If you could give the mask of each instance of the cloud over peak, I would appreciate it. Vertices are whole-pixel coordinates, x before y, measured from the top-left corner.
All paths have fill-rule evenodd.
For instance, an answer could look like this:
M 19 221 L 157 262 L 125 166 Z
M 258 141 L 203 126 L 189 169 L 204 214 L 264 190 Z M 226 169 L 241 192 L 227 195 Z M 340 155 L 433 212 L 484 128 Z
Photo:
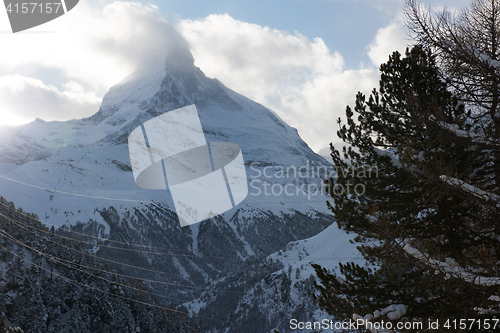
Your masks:
M 0 96 L 2 103 L 2 117 L 7 120 L 15 114 L 18 119 L 32 120 L 37 117 L 46 120 L 63 120 L 90 116 L 97 111 L 104 94 L 111 86 L 119 82 L 153 54 L 161 53 L 165 55 L 169 52 L 183 50 L 185 55 L 190 54 L 187 43 L 173 27 L 163 19 L 155 6 L 129 2 L 115 2 L 105 5 L 92 1 L 81 3 L 76 10 L 44 25 L 43 30 L 53 30 L 55 33 L 39 34 L 14 34 L 1 36 L 3 49 L 10 51 L 2 53 L 2 61 L 0 65 Z M 48 70 L 52 73 L 60 73 L 58 78 L 51 77 L 51 80 L 60 83 L 54 86 L 45 83 L 39 73 Z M 0 16 L 0 26 L 6 25 Z M 22 75 L 11 75 L 14 73 L 22 73 Z

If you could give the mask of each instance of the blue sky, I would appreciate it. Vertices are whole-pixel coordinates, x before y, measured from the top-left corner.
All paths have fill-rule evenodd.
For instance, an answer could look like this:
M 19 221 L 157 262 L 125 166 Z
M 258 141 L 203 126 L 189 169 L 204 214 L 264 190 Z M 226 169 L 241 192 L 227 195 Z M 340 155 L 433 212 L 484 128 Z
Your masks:
M 389 25 L 403 5 L 402 1 L 395 0 L 382 3 L 378 1 L 355 1 L 339 0 L 335 1 L 317 0 L 278 0 L 266 1 L 262 0 L 248 1 L 234 1 L 222 0 L 210 1 L 188 0 L 169 0 L 156 3 L 167 20 L 174 23 L 178 18 L 189 19 L 203 18 L 214 13 L 226 13 L 235 19 L 290 32 L 297 31 L 311 39 L 319 36 L 330 49 L 338 51 L 344 56 L 347 68 L 356 69 L 363 63 L 370 65 L 370 60 L 366 54 L 366 47 L 374 38 L 379 28 Z
M 378 67 L 395 50 L 404 51 L 407 40 L 402 12 L 403 0 L 264 0 L 244 1 L 214 0 L 173 0 L 145 2 L 82 0 L 71 12 L 57 19 L 23 33 L 11 34 L 6 12 L 0 10 L 0 42 L 4 51 L 0 55 L 0 117 L 3 125 L 18 125 L 39 118 L 49 121 L 87 117 L 96 112 L 104 95 L 108 89 L 133 71 L 161 41 L 168 39 L 166 26 L 171 23 L 188 42 L 195 59 L 195 63 L 207 76 L 216 78 L 232 89 L 270 108 L 289 124 L 297 128 L 302 138 L 316 151 L 336 141 L 336 119 L 343 116 L 346 105 L 353 104 L 357 91 L 369 92 L 378 85 Z M 434 0 L 424 2 L 438 10 L 447 4 L 453 10 L 466 7 L 468 0 Z

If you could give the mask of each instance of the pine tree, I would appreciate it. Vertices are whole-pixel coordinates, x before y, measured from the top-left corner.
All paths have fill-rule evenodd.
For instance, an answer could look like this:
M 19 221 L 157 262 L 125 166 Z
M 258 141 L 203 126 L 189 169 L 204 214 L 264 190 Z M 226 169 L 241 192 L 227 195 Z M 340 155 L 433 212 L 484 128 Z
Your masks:
M 24 331 L 18 327 L 12 327 L 7 325 L 4 321 L 2 317 L 0 315 L 0 333 L 24 333 Z
M 445 9 L 434 17 L 432 13 L 414 0 L 406 0 L 405 12 L 408 19 L 407 24 L 416 42 L 432 50 L 443 73 L 447 77 L 454 92 L 466 105 L 472 112 L 469 122 L 473 131 L 461 135 L 467 137 L 474 137 L 472 144 L 481 143 L 481 149 L 490 151 L 489 161 L 477 173 L 477 179 L 473 180 L 479 184 L 481 188 L 497 195 L 500 194 L 500 94 L 499 86 L 500 82 L 500 0 L 472 0 L 469 7 L 454 15 Z
M 388 62 L 381 65 L 380 88 L 373 90 L 368 100 L 363 94 L 358 93 L 354 110 L 346 108 L 347 125 L 339 121 L 338 136 L 351 146 L 341 153 L 331 146 L 333 163 L 337 170 L 337 177 L 328 181 L 328 190 L 334 201 L 330 207 L 340 228 L 357 234 L 355 241 L 362 243 L 359 248 L 371 267 L 361 267 L 353 263 L 341 264 L 339 277 L 318 266 L 313 264 L 320 282 L 316 286 L 318 293 L 315 298 L 321 307 L 338 319 L 369 318 L 374 321 L 384 319 L 426 322 L 430 319 L 439 319 L 442 324 L 448 319 L 461 318 L 480 319 L 489 318 L 498 307 L 499 283 L 495 277 L 500 276 L 499 210 L 495 203 L 491 205 L 491 193 L 480 196 L 480 189 L 488 190 L 492 186 L 481 182 L 495 154 L 463 133 L 474 132 L 473 111 L 458 96 L 449 79 L 443 79 L 435 58 L 428 49 L 416 45 L 402 57 L 397 51 L 391 55 Z

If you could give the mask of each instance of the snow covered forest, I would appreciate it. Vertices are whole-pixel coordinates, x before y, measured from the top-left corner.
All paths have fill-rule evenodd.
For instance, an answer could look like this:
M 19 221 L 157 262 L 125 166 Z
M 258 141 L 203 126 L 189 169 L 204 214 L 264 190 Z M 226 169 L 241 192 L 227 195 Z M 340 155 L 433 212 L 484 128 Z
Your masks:
M 74 237 L 72 233 L 48 228 L 37 220 L 35 215 L 27 213 L 0 197 L 0 231 L 3 235 L 0 242 L 1 258 L 0 311 L 13 321 L 19 324 L 25 332 L 201 332 L 200 328 L 188 315 L 185 310 L 170 308 L 153 294 L 148 292 L 142 283 L 136 279 L 129 278 L 110 268 L 104 260 L 97 259 L 90 248 Z

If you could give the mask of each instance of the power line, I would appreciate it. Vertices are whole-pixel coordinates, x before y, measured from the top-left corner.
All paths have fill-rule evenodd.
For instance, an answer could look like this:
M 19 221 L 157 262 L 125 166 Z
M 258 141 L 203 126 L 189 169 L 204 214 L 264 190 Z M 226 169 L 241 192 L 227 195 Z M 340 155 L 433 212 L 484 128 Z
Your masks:
M 98 244 L 68 237 L 58 234 L 54 234 L 49 231 L 38 228 L 34 226 L 27 226 L 29 227 L 38 230 L 38 231 L 58 237 L 75 241 L 81 242 L 89 245 L 109 248 L 114 249 L 135 252 L 139 251 L 136 249 L 129 249 L 118 247 L 102 244 Z M 194 254 L 193 255 L 183 254 L 178 254 L 161 252 L 145 251 L 141 251 L 144 253 L 159 255 L 167 255 L 175 257 L 193 257 L 202 259 L 203 258 L 214 258 L 221 259 L 230 258 L 234 258 L 237 256 L 208 256 L 202 255 L 202 256 Z M 312 259 L 319 259 L 324 260 L 328 259 L 332 260 L 343 259 L 362 259 L 362 257 L 344 256 L 313 257 L 307 256 L 302 257 L 283 257 L 283 259 L 289 258 L 287 260 L 296 259 L 301 259 L 305 258 Z M 110 240 L 77 232 L 73 232 L 76 234 L 88 237 L 120 244 L 126 245 L 130 245 L 140 247 L 152 248 L 167 249 L 160 247 L 154 247 L 132 243 Z M 44 222 L 30 216 L 14 210 L 15 212 L 39 222 L 43 224 L 54 226 L 54 225 Z M 70 230 L 63 228 L 59 229 L 71 232 Z M 0 216 L 7 217 L 0 213 Z M 21 222 L 16 220 L 17 223 L 23 223 Z M 13 209 L 8 207 L 4 205 L 6 208 Z
M 47 254 L 41 251 L 36 250 L 21 242 L 17 242 L 15 238 L 4 231 L 1 232 L 17 243 L 26 247 L 43 255 L 54 259 L 66 266 L 70 268 L 101 279 L 138 291 L 181 302 L 185 302 L 184 301 L 131 287 L 122 284 L 116 283 L 112 281 L 75 268 L 63 263 L 62 261 L 69 262 L 69 261 Z M 104 270 L 99 269 L 75 263 L 72 264 L 98 271 L 128 278 L 163 284 L 196 289 L 196 287 L 187 286 L 183 285 L 168 283 L 160 281 L 139 278 Z M 8 217 L 0 213 L 1 216 L 21 227 L 21 228 L 38 236 L 40 235 L 28 230 L 20 225 L 19 223 L 24 223 Z M 28 226 L 45 233 L 49 233 L 55 236 L 60 237 L 74 241 L 81 241 L 48 232 L 39 228 L 32 226 Z M 47 224 L 33 217 L 18 211 L 14 210 L 17 213 L 25 216 L 41 223 Z M 123 242 L 115 241 L 114 242 L 129 245 L 145 247 L 144 245 L 134 244 Z M 146 253 L 157 254 L 163 254 L 175 256 L 175 254 L 170 254 L 158 252 L 151 252 L 145 251 Z M 207 288 L 198 288 L 209 291 L 213 291 L 232 292 Z M 95 258 L 106 260 L 105 259 L 96 257 L 84 252 L 71 249 L 74 251 L 80 252 Z M 337 257 L 336 258 L 343 259 L 352 258 L 357 259 L 360 257 Z M 103 238 L 77 233 L 78 234 L 94 238 L 103 239 Z M 143 268 L 131 265 L 124 264 L 123 265 L 131 267 L 141 269 Z M 305 256 L 304 258 L 313 259 L 319 259 L 322 257 L 309 257 Z M 49 240 L 54 243 L 69 249 L 68 247 L 53 241 Z M 107 247 L 123 250 L 132 250 L 108 246 Z M 154 270 L 144 269 L 156 273 L 165 273 Z M 152 304 L 149 305 L 169 310 L 171 310 L 166 308 Z M 199 316 L 200 317 L 220 321 L 222 321 L 214 318 Z M 116 296 L 121 297 L 121 296 L 104 291 L 103 292 Z M 229 311 L 229 310 L 217 308 L 212 308 L 218 310 Z M 11 209 L 12 208 L 0 202 L 5 207 Z M 31 262 L 30 263 L 45 270 L 47 270 Z M 326 259 L 332 259 L 335 257 L 323 257 Z M 110 260 L 106 261 L 122 264 L 118 262 Z M 139 303 L 148 305 L 148 303 L 137 301 Z M 100 291 L 98 288 L 89 287 L 92 289 Z M 187 255 L 177 255 L 177 256 L 188 257 Z M 86 286 L 86 285 L 74 281 L 75 283 Z M 60 276 L 70 281 L 74 280 Z M 88 244 L 95 245 L 94 243 L 84 242 Z M 181 313 L 188 314 L 181 311 L 175 311 Z M 280 259 L 288 260 L 288 258 L 282 258 Z M 232 323 L 233 322 L 223 321 L 222 322 Z M 244 326 L 255 327 L 255 326 L 244 325 Z M 244 324 L 233 323 L 238 325 L 242 325 Z M 235 293 L 243 294 L 244 293 L 234 292 Z M 166 273 L 164 274 L 175 275 Z M 293 258 L 289 258 L 291 261 Z M 11 253 L 13 252 L 6 250 Z M 132 251 L 137 252 L 137 250 Z M 128 299 L 134 301 L 136 300 Z
M 8 209 L 12 210 L 19 214 L 38 222 L 52 227 L 56 227 L 60 230 L 82 236 L 92 238 L 97 240 L 102 241 L 131 246 L 154 249 L 161 249 L 165 250 L 181 252 L 186 253 L 194 253 L 191 255 L 187 255 L 185 256 L 200 257 L 200 256 L 193 252 L 182 251 L 163 247 L 158 247 L 139 244 L 120 241 L 113 240 L 78 232 L 65 228 L 56 226 L 56 225 L 37 219 L 34 217 L 24 213 L 20 212 L 14 208 L 9 206 L 5 204 L 0 201 L 0 205 L 2 205 Z M 235 256 L 218 256 L 214 258 L 232 258 Z M 29 226 L 45 233 L 46 231 L 40 229 L 32 226 Z M 56 236 L 66 238 L 73 239 L 71 238 L 60 235 Z M 207 256 L 203 255 L 204 258 L 208 258 L 212 256 Z M 89 244 L 97 245 L 93 243 Z M 175 253 L 171 255 L 176 255 Z
M 32 251 L 39 253 L 44 256 L 58 261 L 61 264 L 69 268 L 97 278 L 131 289 L 141 292 L 184 303 L 188 301 L 186 301 L 147 291 L 129 286 L 116 282 L 110 280 L 73 267 L 70 264 L 91 269 L 97 271 L 118 276 L 144 281 L 168 285 L 198 289 L 215 292 L 233 293 L 242 295 L 246 293 L 231 291 L 223 291 L 225 290 L 189 286 L 165 282 L 154 280 L 135 277 L 115 272 L 91 267 L 66 260 L 35 249 L 17 239 L 5 231 L 0 229 L 0 232 L 16 243 Z M 97 257 L 93 256 L 86 252 L 73 249 L 44 237 L 46 240 L 70 250 L 89 256 L 94 259 L 102 259 Z M 36 236 L 41 236 L 38 234 L 25 228 L 19 224 L 20 222 L 12 218 L 6 216 L 0 213 L 1 216 Z M 233 313 L 231 310 L 214 307 L 210 306 L 206 306 L 207 309 L 213 309 Z M 199 317 L 222 321 L 220 320 L 202 316 Z M 245 326 L 254 327 L 256 326 L 240 324 L 236 323 L 236 324 Z M 79 240 L 70 239 L 76 242 Z M 248 316 L 258 317 L 254 315 L 250 315 Z M 40 266 L 33 264 L 38 267 Z
M 232 291 L 228 291 L 220 289 L 207 288 L 201 287 L 195 287 L 165 282 L 149 279 L 140 278 L 106 270 L 99 269 L 76 263 L 57 257 L 35 249 L 24 243 L 17 240 L 13 236 L 2 230 L 0 232 L 4 234 L 20 245 L 30 249 L 31 250 L 59 261 L 63 265 L 75 270 L 82 272 L 89 275 L 94 276 L 93 274 L 72 267 L 68 264 L 62 263 L 65 262 L 105 273 L 112 274 L 126 278 L 136 279 L 137 280 L 167 285 L 197 289 L 214 292 L 231 293 L 242 295 L 247 293 Z M 102 258 L 93 256 L 86 252 L 73 249 L 44 237 L 46 240 L 70 250 L 89 256 L 94 259 L 102 260 Z M 0 213 L 0 215 L 27 231 L 39 237 L 40 235 L 21 226 L 17 221 L 6 216 Z M 186 301 L 146 291 L 143 292 L 184 303 Z M 231 310 L 214 307 L 210 306 L 206 306 L 207 309 L 213 309 L 232 313 Z M 250 315 L 248 316 L 258 317 L 254 315 Z
M 69 268 L 99 279 L 107 281 L 120 286 L 142 292 L 148 294 L 167 299 L 183 303 L 188 302 L 183 300 L 170 297 L 166 296 L 156 293 L 145 290 L 140 289 L 122 284 L 90 273 L 76 268 L 71 266 L 70 264 L 76 265 L 81 267 L 85 267 L 90 269 L 102 272 L 108 274 L 114 274 L 114 275 L 128 278 L 131 276 L 124 275 L 116 272 L 104 270 L 99 269 L 80 264 L 65 260 L 60 258 L 35 249 L 24 243 L 18 240 L 14 237 L 6 232 L 0 229 L 0 232 L 7 236 L 13 241 L 18 244 L 32 251 L 39 253 L 44 256 L 56 260 L 61 264 Z M 209 306 L 206 307 L 206 308 L 218 310 L 232 313 L 231 310 Z M 185 287 L 190 287 L 176 284 L 166 283 L 174 286 Z M 212 291 L 219 291 L 226 292 L 222 290 L 211 289 L 206 289 Z M 132 277 L 133 279 L 146 280 L 148 279 L 144 279 Z M 161 283 L 160 281 L 149 280 L 149 281 Z M 245 294 L 240 292 L 232 292 L 239 294 Z M 257 316 L 251 315 L 249 315 L 255 317 Z
M 212 320 L 224 323 L 235 324 L 241 326 L 243 326 L 260 329 L 265 329 L 261 327 L 245 324 L 223 320 L 210 317 L 203 316 L 196 314 L 192 314 L 178 310 L 167 308 L 163 306 L 158 305 L 140 301 L 124 296 L 115 294 L 98 288 L 87 285 L 66 277 L 62 275 L 57 273 L 51 272 L 51 274 L 58 276 L 62 278 L 71 282 L 87 288 L 113 296 L 117 297 L 140 304 L 154 307 L 171 312 L 183 314 L 189 316 L 193 316 L 201 318 L 206 319 Z M 17 257 L 26 261 L 32 265 L 41 269 L 47 272 L 50 272 L 45 268 L 21 257 L 15 253 L 0 245 L 1 248 Z M 127 286 L 124 287 L 135 289 L 141 292 L 145 292 L 139 289 Z M 114 281 L 108 280 L 110 282 L 115 283 Z M 86 274 L 93 275 L 88 273 Z
M 154 204 L 154 201 L 144 200 L 139 200 L 116 198 L 106 197 L 87 195 L 76 193 L 69 192 L 46 188 L 23 182 L 1 175 L 0 174 L 0 178 L 1 178 L 30 187 L 48 191 L 50 192 L 63 194 L 97 199 L 129 202 L 146 203 L 150 203 Z M 328 198 L 323 199 L 325 200 L 309 200 L 283 201 L 277 201 L 271 202 L 267 201 L 257 202 L 251 202 L 251 204 L 264 205 L 272 205 L 288 203 L 304 203 L 321 202 L 325 202 Z M 310 197 L 312 195 L 313 197 L 319 194 L 327 194 L 324 192 L 316 192 L 312 194 L 303 190 L 301 190 L 302 196 L 306 196 Z M 223 203 L 221 202 L 212 202 L 215 203 Z M 288 183 L 289 185 L 294 183 Z M 276 196 L 272 192 L 273 196 Z M 268 195 L 269 198 L 272 195 Z M 204 202 L 198 202 L 201 203 L 206 203 Z
M 155 280 L 136 277 L 115 272 L 91 267 L 85 265 L 72 262 L 66 260 L 35 249 L 17 240 L 13 236 L 2 230 L 0 231 L 17 243 L 43 255 L 50 257 L 59 261 L 64 265 L 76 270 L 92 275 L 92 274 L 80 270 L 63 263 L 64 262 L 70 263 L 79 266 L 106 273 L 113 274 L 126 278 L 134 279 L 142 281 L 187 288 L 204 290 L 214 292 L 232 293 L 241 295 L 246 294 L 241 292 L 229 291 L 218 289 L 200 287 L 196 287 Z M 63 247 L 67 249 L 90 257 L 93 259 L 103 260 L 107 259 L 96 257 L 87 252 L 76 250 L 45 237 L 43 238 L 55 244 Z M 20 222 L 12 218 L 6 216 L 0 213 L 0 215 L 21 228 L 31 233 L 36 236 L 40 236 L 40 235 L 26 228 L 19 224 Z M 186 301 L 165 296 L 149 292 L 145 292 L 151 294 L 181 302 L 186 302 Z M 206 306 L 209 308 L 230 312 L 230 310 Z M 125 264 L 126 266 L 130 266 L 136 268 L 143 269 L 140 267 Z M 168 275 L 172 275 L 180 277 L 184 276 L 165 273 Z M 163 273 L 152 270 L 145 269 L 157 273 Z M 77 242 L 77 240 L 71 239 L 70 240 Z M 116 263 L 123 264 L 118 262 L 112 261 Z M 51 235 L 56 236 L 52 232 Z M 338 258 L 344 258 L 343 256 Z M 350 258 L 356 258 L 355 256 Z
M 144 201 L 128 199 L 113 198 L 96 196 L 86 195 L 81 194 L 62 191 L 54 190 L 34 185 L 26 183 L 16 180 L 10 178 L 2 175 L 0 175 L 0 179 L 1 178 L 14 182 L 27 186 L 39 189 L 44 190 L 55 193 L 59 193 L 63 194 L 90 198 L 107 200 L 111 200 L 129 202 L 147 203 L 151 203 L 153 201 Z
M 122 284 L 93 274 L 79 269 L 72 266 L 62 261 L 69 262 L 65 260 L 35 249 L 24 243 L 18 240 L 9 234 L 2 230 L 0 232 L 13 241 L 18 244 L 30 250 L 40 254 L 45 257 L 56 260 L 62 265 L 74 270 L 102 280 L 107 281 L 120 286 L 143 292 L 148 294 L 166 298 L 175 301 L 184 303 L 185 301 L 180 299 L 172 298 L 148 291 L 138 289 L 134 287 L 128 286 Z M 122 274 L 115 273 L 111 271 L 107 271 L 96 269 L 96 270 L 110 274 L 114 274 L 119 276 Z M 83 265 L 77 263 L 71 262 L 72 264 L 83 267 L 90 267 Z
M 43 255 L 49 256 L 60 261 L 76 265 L 82 267 L 105 273 L 109 273 L 126 278 L 133 279 L 145 282 L 149 282 L 172 286 L 181 287 L 211 291 L 231 293 L 244 294 L 240 292 L 226 291 L 219 289 L 215 289 L 200 287 L 184 285 L 173 283 L 137 277 L 106 270 L 88 266 L 63 259 L 32 248 L 25 244 L 21 242 L 23 246 L 27 247 Z M 1 232 L 14 239 L 14 237 L 1 229 L 0 232 Z M 175 299 L 173 300 L 184 302 L 186 302 L 182 300 Z M 79 251 L 77 252 L 83 253 L 83 251 Z M 96 259 L 101 259 L 97 257 Z
M 49 238 L 45 238 L 50 242 L 65 248 L 71 251 L 78 252 L 95 259 L 98 259 L 116 264 L 136 269 L 152 272 L 158 274 L 166 275 L 184 278 L 184 276 L 178 274 L 174 274 L 160 271 L 150 269 L 128 264 L 123 263 L 109 259 L 98 257 L 89 253 L 70 248 L 63 244 L 61 244 Z M 21 225 L 18 221 L 10 218 L 0 213 L 0 215 L 17 225 L 21 228 L 37 236 L 41 236 L 33 231 L 27 229 Z M 191 277 L 191 279 L 205 281 L 205 279 Z M 70 238 L 65 237 L 65 238 L 75 242 L 79 242 L 78 240 Z M 60 235 L 49 233 L 57 237 L 61 237 Z M 31 228 L 37 229 L 35 226 Z
M 94 246 L 104 247 L 107 248 L 120 250 L 132 252 L 138 252 L 138 250 L 136 249 L 131 249 L 114 246 L 103 244 L 98 244 L 78 239 L 77 241 Z M 142 253 L 152 254 L 157 255 L 166 255 L 180 257 L 194 257 L 203 258 L 200 256 L 198 256 L 194 254 L 193 255 L 181 254 L 177 254 L 162 252 L 146 251 L 142 251 Z M 53 234 L 49 231 L 45 230 L 32 226 L 28 226 L 31 228 L 37 229 L 41 232 L 48 234 Z M 62 235 L 55 234 L 56 237 L 58 237 L 71 240 L 75 240 L 75 239 Z M 222 259 L 225 257 L 211 257 L 214 258 L 218 258 Z M 6 216 L 0 213 L 0 216 L 4 216 L 5 217 Z

